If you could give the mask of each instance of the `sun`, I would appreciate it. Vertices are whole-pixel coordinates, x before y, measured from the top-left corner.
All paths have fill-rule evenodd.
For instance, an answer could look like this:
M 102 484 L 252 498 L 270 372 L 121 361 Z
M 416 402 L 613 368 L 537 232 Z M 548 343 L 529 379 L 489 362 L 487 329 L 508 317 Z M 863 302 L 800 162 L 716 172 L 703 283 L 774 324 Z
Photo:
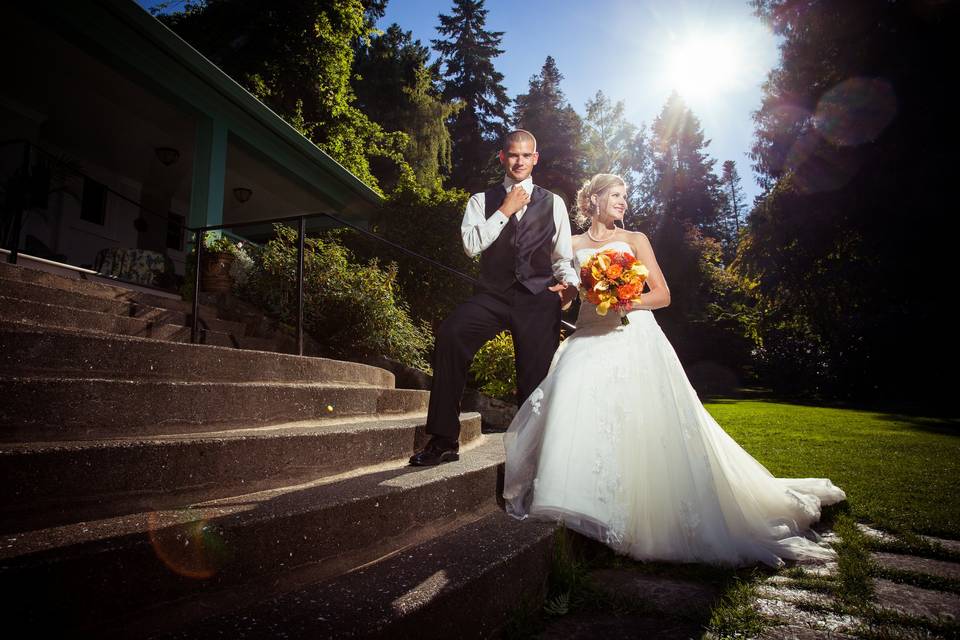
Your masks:
M 741 74 L 743 63 L 740 44 L 735 37 L 728 35 L 701 35 L 691 36 L 670 45 L 666 58 L 665 79 L 666 83 L 686 98 L 693 99 L 713 97 L 735 87 Z

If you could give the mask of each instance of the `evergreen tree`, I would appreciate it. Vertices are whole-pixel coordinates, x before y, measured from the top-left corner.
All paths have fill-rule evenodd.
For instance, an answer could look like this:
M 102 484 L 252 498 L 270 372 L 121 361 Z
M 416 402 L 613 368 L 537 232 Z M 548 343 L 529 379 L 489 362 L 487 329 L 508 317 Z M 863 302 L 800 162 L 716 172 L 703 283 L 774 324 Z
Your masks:
M 431 40 L 443 66 L 443 96 L 446 101 L 461 101 L 464 107 L 452 117 L 450 128 L 453 144 L 453 168 L 451 176 L 452 185 L 474 191 L 482 190 L 496 174 L 494 160 L 501 139 L 506 132 L 508 98 L 502 82 L 503 76 L 494 67 L 493 60 L 503 52 L 499 47 L 504 32 L 493 32 L 485 30 L 487 11 L 484 7 L 484 0 L 455 0 L 450 15 L 439 15 L 440 25 L 436 28 L 441 38 Z
M 401 131 L 409 137 L 403 154 L 422 186 L 432 188 L 440 185 L 441 175 L 450 169 L 452 144 L 446 123 L 458 106 L 443 100 L 435 85 L 437 79 L 428 67 L 429 50 L 394 23 L 382 34 L 373 36 L 359 47 L 356 54 L 354 83 L 358 108 L 388 131 Z M 385 189 L 390 190 L 396 183 L 398 178 L 391 165 L 379 167 L 378 175 L 390 176 L 382 180 Z
M 661 207 L 659 224 L 672 223 L 680 227 L 693 226 L 705 235 L 716 238 L 721 237 L 719 222 L 723 199 L 718 178 L 712 171 L 716 161 L 705 153 L 710 141 L 705 139 L 699 121 L 675 91 L 668 99 L 660 114 L 653 122 L 651 146 L 653 170 L 656 176 L 656 191 Z
M 661 266 L 671 288 L 671 305 L 659 313 L 658 320 L 686 365 L 695 367 L 699 362 L 723 363 L 733 379 L 738 378 L 750 352 L 736 313 L 742 303 L 736 282 L 724 265 L 720 219 L 726 203 L 718 180 L 712 170 L 715 162 L 706 152 L 709 141 L 705 139 L 698 120 L 675 92 L 669 98 L 652 124 L 647 144 L 654 215 L 651 236 Z
M 724 226 L 724 254 L 728 265 L 735 253 L 737 244 L 739 240 L 743 216 L 745 209 L 745 197 L 741 184 L 741 179 L 737 170 L 735 160 L 726 160 L 722 166 L 721 184 L 725 195 L 726 208 Z
M 603 173 L 612 173 L 627 179 L 632 162 L 631 147 L 637 128 L 624 118 L 624 101 L 613 104 L 602 91 L 598 91 L 593 98 L 587 101 L 585 118 L 587 162 L 588 174 Z
M 657 183 L 649 130 L 645 122 L 641 124 L 629 145 L 630 171 L 631 179 L 628 193 L 629 207 L 628 214 L 624 221 L 624 228 L 652 233 L 655 228 L 660 209 L 657 197 Z
M 923 402 L 924 411 L 951 400 L 952 380 L 924 361 L 933 352 L 944 362 L 956 361 L 957 349 L 951 315 L 943 309 L 944 280 L 954 269 L 956 216 L 949 214 L 953 194 L 955 145 L 943 125 L 955 119 L 944 60 L 950 60 L 960 12 L 956 3 L 846 2 L 779 0 L 756 0 L 757 13 L 782 40 L 780 65 L 770 73 L 755 121 L 754 166 L 765 192 L 750 214 L 735 266 L 756 284 L 758 366 L 769 384 L 782 391 L 837 397 Z
M 513 121 L 516 127 L 531 131 L 537 137 L 539 158 L 535 173 L 536 183 L 561 195 L 570 204 L 586 175 L 582 120 L 567 101 L 560 86 L 563 76 L 559 71 L 553 58 L 548 55 L 539 75 L 530 78 L 528 92 L 516 97 Z

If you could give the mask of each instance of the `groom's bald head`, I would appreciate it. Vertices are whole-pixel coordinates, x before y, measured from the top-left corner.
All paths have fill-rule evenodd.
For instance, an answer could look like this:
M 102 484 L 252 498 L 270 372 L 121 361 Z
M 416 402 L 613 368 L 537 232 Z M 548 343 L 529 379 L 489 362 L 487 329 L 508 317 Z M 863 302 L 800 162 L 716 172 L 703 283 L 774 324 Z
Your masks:
M 502 151 L 508 151 L 511 145 L 515 143 L 527 142 L 532 143 L 533 151 L 536 151 L 537 141 L 533 134 L 526 130 L 520 129 L 516 129 L 507 134 L 504 138 L 502 144 Z

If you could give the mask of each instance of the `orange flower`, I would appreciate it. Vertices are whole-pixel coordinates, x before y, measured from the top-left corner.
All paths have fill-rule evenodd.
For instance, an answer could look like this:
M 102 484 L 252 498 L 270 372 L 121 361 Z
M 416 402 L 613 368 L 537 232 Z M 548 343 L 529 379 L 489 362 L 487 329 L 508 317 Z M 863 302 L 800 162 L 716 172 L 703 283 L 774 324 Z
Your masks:
M 620 301 L 624 302 L 637 298 L 638 288 L 635 284 L 625 284 L 617 288 L 617 296 Z
M 592 304 L 597 305 L 601 302 L 600 298 L 599 293 L 593 290 L 590 290 L 586 292 L 585 296 L 588 302 Z
M 605 275 L 606 277 L 612 280 L 617 278 L 623 273 L 623 267 L 619 264 L 613 263 L 605 269 Z

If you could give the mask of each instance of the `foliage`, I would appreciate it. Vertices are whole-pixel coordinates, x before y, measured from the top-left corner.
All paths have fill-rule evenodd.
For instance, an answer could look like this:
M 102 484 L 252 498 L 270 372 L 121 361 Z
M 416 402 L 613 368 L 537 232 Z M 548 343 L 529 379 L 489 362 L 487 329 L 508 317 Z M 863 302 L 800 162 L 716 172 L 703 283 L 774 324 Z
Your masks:
M 603 173 L 611 173 L 626 177 L 630 166 L 630 145 L 637 128 L 624 118 L 625 108 L 623 100 L 613 104 L 602 91 L 598 91 L 593 98 L 587 101 L 585 121 L 587 149 L 587 162 L 588 174 Z
M 327 355 L 343 359 L 354 360 L 373 355 L 383 355 L 415 367 L 427 369 L 426 356 L 433 344 L 428 328 L 413 323 L 404 303 L 399 300 L 394 290 L 397 271 L 394 265 L 383 270 L 375 260 L 363 266 L 356 263 L 351 252 L 337 244 L 313 238 L 306 238 L 304 259 L 304 328 L 327 350 Z M 261 249 L 251 250 L 254 264 L 238 294 L 283 321 L 293 324 L 296 311 L 297 232 L 285 225 L 275 225 L 275 236 Z
M 536 183 L 562 196 L 567 203 L 572 203 L 586 175 L 583 122 L 580 117 L 567 101 L 560 86 L 563 77 L 552 57 L 548 56 L 539 74 L 530 78 L 528 92 L 516 97 L 513 120 L 515 127 L 531 131 L 537 139 L 539 158 L 535 171 Z
M 236 256 L 242 247 L 242 243 L 234 243 L 227 235 L 217 232 L 206 232 L 204 235 L 204 250 L 211 253 L 226 253 Z
M 476 355 L 471 366 L 470 370 L 483 393 L 507 402 L 515 402 L 517 391 L 517 380 L 515 366 L 514 346 L 511 335 L 507 332 L 502 332 L 483 345 Z
M 370 37 L 368 42 L 357 48 L 354 65 L 355 74 L 353 84 L 357 97 L 357 105 L 364 113 L 388 131 L 401 131 L 409 137 L 403 152 L 421 187 L 428 188 L 439 188 L 442 174 L 449 171 L 451 164 L 452 141 L 446 123 L 463 104 L 444 100 L 435 86 L 438 81 L 436 68 L 428 68 L 429 50 L 411 37 L 411 32 L 402 30 L 399 25 L 393 24 L 384 33 Z M 379 170 L 382 185 L 386 191 L 392 190 L 399 179 L 396 169 L 387 164 Z
M 288 122 L 372 188 L 378 188 L 378 182 L 371 170 L 370 158 L 385 158 L 396 164 L 402 163 L 408 136 L 400 132 L 387 132 L 357 108 L 350 82 L 355 42 L 368 34 L 371 27 L 369 10 L 376 13 L 376 6 L 366 6 L 359 0 L 274 1 L 270 0 L 208 0 L 201 5 L 192 5 L 183 11 L 157 16 L 167 25 Z
M 422 188 L 411 174 L 406 174 L 371 219 L 370 230 L 383 238 L 472 278 L 478 277 L 478 259 L 469 257 L 464 253 L 460 232 L 460 225 L 469 194 L 461 190 L 436 188 L 430 190 Z M 404 300 L 409 303 L 412 316 L 419 322 L 424 322 L 436 330 L 443 319 L 459 304 L 472 295 L 473 285 L 471 281 L 409 254 L 351 232 L 337 232 L 330 235 L 331 239 L 346 244 L 358 255 L 397 264 L 396 283 Z
M 703 387 L 712 389 L 735 386 L 746 373 L 752 344 L 745 338 L 755 330 L 752 298 L 746 296 L 750 281 L 728 271 L 723 249 L 721 229 L 717 222 L 724 203 L 717 176 L 713 172 L 714 160 L 708 157 L 706 150 L 708 144 L 696 118 L 678 95 L 672 94 L 647 134 L 642 129 L 633 160 L 647 169 L 638 182 L 649 196 L 646 221 L 657 258 L 671 291 L 671 305 L 658 312 L 658 320 L 692 377 Z
M 825 396 L 864 399 L 894 398 L 947 404 L 953 382 L 925 362 L 927 353 L 951 363 L 958 355 L 951 314 L 943 312 L 943 275 L 952 272 L 957 218 L 944 213 L 953 199 L 954 146 L 942 125 L 954 119 L 940 61 L 949 59 L 951 35 L 957 26 L 957 7 L 951 3 L 834 3 L 825 1 L 761 0 L 754 3 L 759 14 L 782 39 L 780 66 L 769 74 L 761 107 L 755 115 L 756 129 L 752 158 L 766 193 L 751 214 L 736 264 L 737 270 L 757 283 L 761 364 L 779 390 Z
M 709 623 L 709 629 L 715 637 L 724 638 L 753 637 L 759 636 L 769 624 L 757 609 L 755 605 L 758 595 L 756 587 L 750 580 L 738 580 L 727 586 L 718 604 L 714 606 Z
M 853 518 L 848 514 L 840 514 L 835 522 L 834 531 L 841 539 L 834 545 L 838 555 L 837 577 L 840 587 L 837 591 L 838 597 L 848 605 L 866 605 L 874 596 L 873 582 L 871 578 L 871 561 L 864 534 L 859 531 Z
M 677 94 L 673 93 L 668 99 L 661 112 L 654 121 L 651 130 L 652 167 L 656 178 L 656 195 L 659 201 L 657 225 L 694 226 L 706 235 L 716 238 L 723 237 L 718 222 L 723 206 L 723 195 L 719 187 L 719 178 L 712 172 L 716 161 L 708 156 L 706 149 L 709 144 L 696 117 Z
M 495 68 L 492 60 L 504 52 L 499 47 L 504 32 L 486 31 L 486 18 L 488 11 L 484 6 L 484 0 L 454 0 L 451 13 L 439 15 L 440 25 L 436 28 L 441 37 L 431 41 L 444 70 L 443 96 L 446 100 L 463 102 L 463 107 L 449 123 L 453 144 L 453 169 L 450 184 L 473 192 L 481 190 L 497 175 L 491 169 L 498 145 L 506 131 L 508 98 L 502 82 L 504 77 Z
M 645 123 L 641 123 L 629 144 L 628 155 L 630 162 L 630 178 L 626 180 L 628 189 L 627 195 L 629 208 L 623 222 L 625 228 L 650 233 L 655 229 L 655 220 L 661 205 L 657 197 L 657 178 L 653 164 L 653 156 L 650 138 L 650 131 Z
M 737 170 L 735 161 L 727 160 L 723 162 L 720 181 L 725 197 L 723 202 L 724 206 L 721 224 L 725 263 L 729 264 L 734 257 L 742 226 L 746 208 L 745 197 L 741 184 L 742 180 Z

